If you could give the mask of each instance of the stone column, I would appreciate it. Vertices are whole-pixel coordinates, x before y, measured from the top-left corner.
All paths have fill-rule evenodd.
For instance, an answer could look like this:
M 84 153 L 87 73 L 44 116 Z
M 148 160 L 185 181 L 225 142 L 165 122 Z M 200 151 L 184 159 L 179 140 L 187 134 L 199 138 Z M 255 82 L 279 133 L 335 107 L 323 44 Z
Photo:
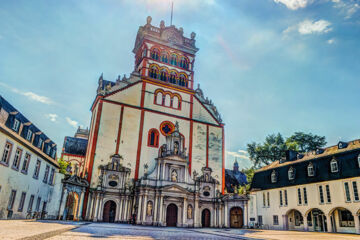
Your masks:
M 68 192 L 69 191 L 65 188 L 64 188 L 62 193 L 61 202 L 59 208 L 58 216 L 58 220 L 60 220 L 61 214 L 62 212 L 63 214 L 67 198 Z
M 327 232 L 333 232 L 331 220 L 331 215 L 333 214 L 329 214 L 326 218 Z M 323 220 L 324 222 L 324 217 Z
M 308 224 L 307 217 L 304 216 L 303 218 L 304 222 L 304 231 L 308 231 Z M 309 214 L 310 214 L 310 213 L 309 212 Z
M 142 222 L 144 225 L 146 221 L 147 209 L 147 192 L 145 192 L 144 199 L 143 207 L 142 216 Z
M 120 197 L 119 212 L 118 210 L 119 214 L 119 221 L 123 221 L 122 212 L 123 214 L 123 208 L 122 210 L 123 206 L 123 196 Z
M 187 199 L 185 196 L 183 203 L 183 217 L 182 221 L 183 219 L 182 223 L 183 227 L 186 227 L 187 226 L 186 222 L 187 218 L 186 214 L 187 210 Z
M 92 194 L 93 193 L 89 192 L 88 199 L 87 207 L 86 211 L 85 220 L 89 220 L 91 211 L 92 211 L 92 205 L 93 203 L 92 198 Z
M 82 189 L 80 197 L 79 206 L 78 204 L 77 218 L 78 222 L 79 220 L 83 220 L 82 217 L 83 206 L 84 200 L 84 194 L 85 190 L 83 189 Z M 79 208 L 80 206 L 80 210 Z
M 98 215 L 99 201 L 100 201 L 99 197 L 99 193 L 96 193 L 95 200 L 95 205 L 94 212 L 93 221 L 96 222 L 98 221 Z
M 153 225 L 156 225 L 157 223 L 157 219 L 158 213 L 157 215 L 158 207 L 158 196 L 155 192 L 155 201 L 154 205 L 153 220 Z
M 163 207 L 164 209 L 163 204 L 163 197 L 164 196 L 160 195 L 160 204 L 159 209 L 160 207 L 159 212 L 159 225 L 161 226 L 165 225 L 163 223 Z
M 165 180 L 165 163 L 163 163 L 162 166 L 162 176 L 161 180 Z
M 141 222 L 141 216 L 142 200 L 142 196 L 140 193 L 139 198 L 138 204 L 137 215 L 137 224 L 140 224 Z
M 125 222 L 127 222 L 129 217 L 128 218 L 129 210 L 128 208 L 129 204 L 128 205 L 129 201 L 130 201 L 128 196 L 127 196 L 124 198 L 125 204 L 123 212 L 125 213 L 123 213 L 124 217 L 123 217 Z
M 248 228 L 248 206 L 246 201 L 244 204 L 244 215 L 243 213 L 244 219 L 244 227 L 247 228 Z
M 360 224 L 359 215 L 354 214 L 353 216 L 354 216 L 355 225 L 355 229 L 357 234 L 360 234 Z
M 101 194 L 100 193 L 100 198 L 98 210 L 98 219 L 99 221 L 103 221 L 103 197 L 105 197 Z
M 224 224 L 227 229 L 229 227 L 228 222 L 228 202 L 225 202 L 224 215 Z
M 197 195 L 195 198 L 194 214 L 194 227 L 200 227 L 199 216 L 198 218 L 199 210 L 199 200 Z

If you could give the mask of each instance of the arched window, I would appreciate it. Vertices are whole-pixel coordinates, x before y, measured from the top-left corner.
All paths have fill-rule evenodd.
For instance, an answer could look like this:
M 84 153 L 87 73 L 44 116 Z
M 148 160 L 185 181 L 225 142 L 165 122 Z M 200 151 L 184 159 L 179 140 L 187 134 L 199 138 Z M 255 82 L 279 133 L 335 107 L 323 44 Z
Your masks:
M 314 167 L 312 163 L 309 163 L 307 169 L 309 178 L 310 177 L 311 177 L 315 175 Z
M 185 57 L 182 57 L 180 61 L 180 67 L 187 69 L 188 69 L 188 62 Z
M 168 63 L 168 57 L 167 53 L 163 53 L 161 57 L 161 61 L 165 63 Z
M 336 159 L 334 157 L 330 162 L 330 164 L 331 172 L 334 173 L 338 172 L 338 163 Z
M 176 54 L 172 54 L 171 57 L 170 63 L 171 65 L 175 65 L 176 67 L 177 63 L 177 58 Z
M 148 146 L 151 147 L 158 147 L 159 145 L 159 133 L 157 129 L 150 129 L 148 135 Z
M 173 97 L 172 107 L 175 108 L 179 109 L 180 106 L 179 102 L 180 104 L 179 98 L 176 96 Z
M 293 167 L 290 167 L 289 171 L 288 169 L 288 179 L 290 180 L 294 180 L 295 178 L 295 169 Z
M 176 73 L 172 72 L 170 74 L 169 82 L 175 84 L 176 84 Z
M 166 70 L 164 68 L 161 72 L 160 76 L 160 80 L 165 81 L 166 82 L 168 78 L 168 75 Z
M 147 55 L 147 49 L 145 48 L 144 50 L 143 48 L 142 57 L 146 57 Z
M 271 174 L 271 181 L 272 183 L 276 183 L 277 181 L 277 177 L 276 172 L 274 169 Z
M 166 94 L 165 97 L 164 105 L 168 107 L 171 107 L 171 98 L 170 94 Z
M 149 71 L 149 75 L 151 78 L 155 78 L 155 80 L 158 76 L 158 71 L 156 67 L 154 66 L 152 67 L 151 67 Z
M 151 57 L 152 59 L 157 60 L 159 59 L 159 50 L 157 49 L 153 49 L 151 53 Z
M 181 86 L 185 86 L 186 84 L 186 76 L 182 74 L 180 74 L 179 79 L 179 85 Z
M 156 100 L 155 98 L 155 103 L 159 105 L 163 105 L 163 93 L 161 92 L 157 92 L 155 96 Z
M 360 168 L 360 154 L 359 154 L 357 159 L 358 163 L 358 167 Z

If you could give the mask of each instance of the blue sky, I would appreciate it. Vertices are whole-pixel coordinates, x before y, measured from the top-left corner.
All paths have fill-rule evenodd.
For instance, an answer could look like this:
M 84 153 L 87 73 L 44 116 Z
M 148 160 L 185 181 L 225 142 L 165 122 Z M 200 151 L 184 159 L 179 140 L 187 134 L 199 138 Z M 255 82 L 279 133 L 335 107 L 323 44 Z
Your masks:
M 192 31 L 197 33 L 196 39 L 199 50 L 195 64 L 195 82 L 200 83 L 205 95 L 214 101 L 223 117 L 226 127 L 227 167 L 231 167 L 234 157 L 238 157 L 242 167 L 250 166 L 245 152 L 247 143 L 263 140 L 267 134 L 280 132 L 287 137 L 297 130 L 326 136 L 329 145 L 336 144 L 340 139 L 345 141 L 359 138 L 360 66 L 360 0 L 279 0 L 174 0 L 174 25 L 184 27 L 184 34 L 189 36 Z M 145 24 L 147 15 L 152 15 L 154 25 L 158 25 L 162 19 L 168 26 L 170 18 L 170 0 L 161 0 L 45 1 L 0 1 L 0 93 L 59 145 L 61 150 L 64 136 L 73 135 L 77 125 L 88 126 L 90 121 L 90 107 L 95 95 L 99 75 L 103 72 L 105 79 L 114 80 L 119 75 L 128 74 L 133 70 L 134 58 L 132 51 L 138 27 Z

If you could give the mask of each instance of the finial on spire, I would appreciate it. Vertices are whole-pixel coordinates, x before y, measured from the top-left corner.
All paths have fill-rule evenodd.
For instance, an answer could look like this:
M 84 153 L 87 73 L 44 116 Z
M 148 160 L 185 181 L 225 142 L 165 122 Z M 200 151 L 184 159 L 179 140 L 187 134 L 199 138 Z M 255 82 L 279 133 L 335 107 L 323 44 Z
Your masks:
M 171 17 L 170 26 L 172 26 L 173 14 L 173 2 L 172 0 L 171 13 Z
M 147 24 L 151 24 L 152 18 L 153 17 L 149 16 L 147 18 Z

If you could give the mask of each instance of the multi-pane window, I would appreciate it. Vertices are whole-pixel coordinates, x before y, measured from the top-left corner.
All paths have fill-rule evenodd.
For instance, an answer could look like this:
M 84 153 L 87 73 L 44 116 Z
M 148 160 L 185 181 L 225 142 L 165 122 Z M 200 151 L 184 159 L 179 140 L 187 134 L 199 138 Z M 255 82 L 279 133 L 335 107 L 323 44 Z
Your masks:
M 278 215 L 273 215 L 273 225 L 279 225 Z
M 50 154 L 50 150 L 51 150 L 50 146 L 48 145 L 46 149 L 46 154 L 49 155 Z
M 359 196 L 358 192 L 357 183 L 358 182 L 354 181 L 352 183 L 353 186 L 354 198 L 355 201 L 359 201 Z
M 26 196 L 26 192 L 22 192 L 21 198 L 19 204 L 18 211 L 21 212 L 23 211 L 24 204 Z
M 297 190 L 298 194 L 298 204 L 301 205 L 302 203 L 301 190 L 300 188 L 297 189 L 298 191 Z
M 288 169 L 288 178 L 289 180 L 293 180 L 295 177 L 295 171 L 293 167 L 290 167 L 289 171 Z
M 19 120 L 15 118 L 14 121 L 12 128 L 14 131 L 18 131 L 20 125 L 20 121 Z
M 349 183 L 347 182 L 344 183 L 345 191 L 346 201 L 349 202 L 351 201 L 351 199 L 349 187 Z
M 50 167 L 51 166 L 47 165 L 45 171 L 43 181 L 45 183 L 47 183 L 50 169 Z
M 314 167 L 312 163 L 310 163 L 307 168 L 308 172 L 308 176 L 314 176 L 315 174 Z
M 33 177 L 34 178 L 38 179 L 39 175 L 40 168 L 41 164 L 41 161 L 38 159 L 36 163 Z
M 267 206 L 270 207 L 270 194 L 271 193 L 267 192 Z
M 54 180 L 55 170 L 53 167 L 51 170 L 49 181 L 48 183 L 51 185 L 55 184 L 54 183 Z
M 266 207 L 266 196 L 264 192 L 263 195 L 263 207 Z
M 324 199 L 323 188 L 322 186 L 319 186 L 319 191 L 320 203 L 324 203 Z
M 289 205 L 288 204 L 287 191 L 288 190 L 284 190 L 284 194 L 285 206 Z
M 331 197 L 329 185 L 327 185 L 325 186 L 326 190 L 327 198 L 327 203 L 331 203 Z
M 43 139 L 39 138 L 38 142 L 37 147 L 41 149 L 42 147 Z
M 282 192 L 280 189 L 279 194 L 280 202 L 280 206 L 283 206 L 283 200 L 282 196 Z
M 330 163 L 331 171 L 333 173 L 339 172 L 338 171 L 338 163 L 336 159 L 332 159 Z
M 39 211 L 40 208 L 41 198 L 42 197 L 38 197 L 37 200 L 36 207 L 36 211 Z
M 9 162 L 9 160 L 12 148 L 12 144 L 10 142 L 6 142 L 4 149 L 3 155 L 2 156 L 1 163 L 3 163 L 7 165 Z
M 8 206 L 8 210 L 12 210 L 14 203 L 16 195 L 16 190 L 12 190 L 9 198 Z
M 34 197 L 34 195 L 31 195 L 28 206 L 28 212 L 31 212 L 33 207 Z
M 27 131 L 26 140 L 31 141 L 32 137 L 32 131 L 30 130 Z
M 304 186 L 303 190 L 304 198 L 304 203 L 306 206 L 308 202 L 307 195 L 307 190 Z
M 13 164 L 12 168 L 18 170 L 19 168 L 21 158 L 22 154 L 22 150 L 19 148 L 17 148 L 15 154 L 13 162 Z
M 51 157 L 55 159 L 56 150 L 54 148 L 52 151 Z
M 277 181 L 276 171 L 274 169 L 271 174 L 271 181 L 272 183 L 276 183 Z
M 22 166 L 21 172 L 27 174 L 30 160 L 31 159 L 31 155 L 28 153 L 26 153 L 24 159 Z

